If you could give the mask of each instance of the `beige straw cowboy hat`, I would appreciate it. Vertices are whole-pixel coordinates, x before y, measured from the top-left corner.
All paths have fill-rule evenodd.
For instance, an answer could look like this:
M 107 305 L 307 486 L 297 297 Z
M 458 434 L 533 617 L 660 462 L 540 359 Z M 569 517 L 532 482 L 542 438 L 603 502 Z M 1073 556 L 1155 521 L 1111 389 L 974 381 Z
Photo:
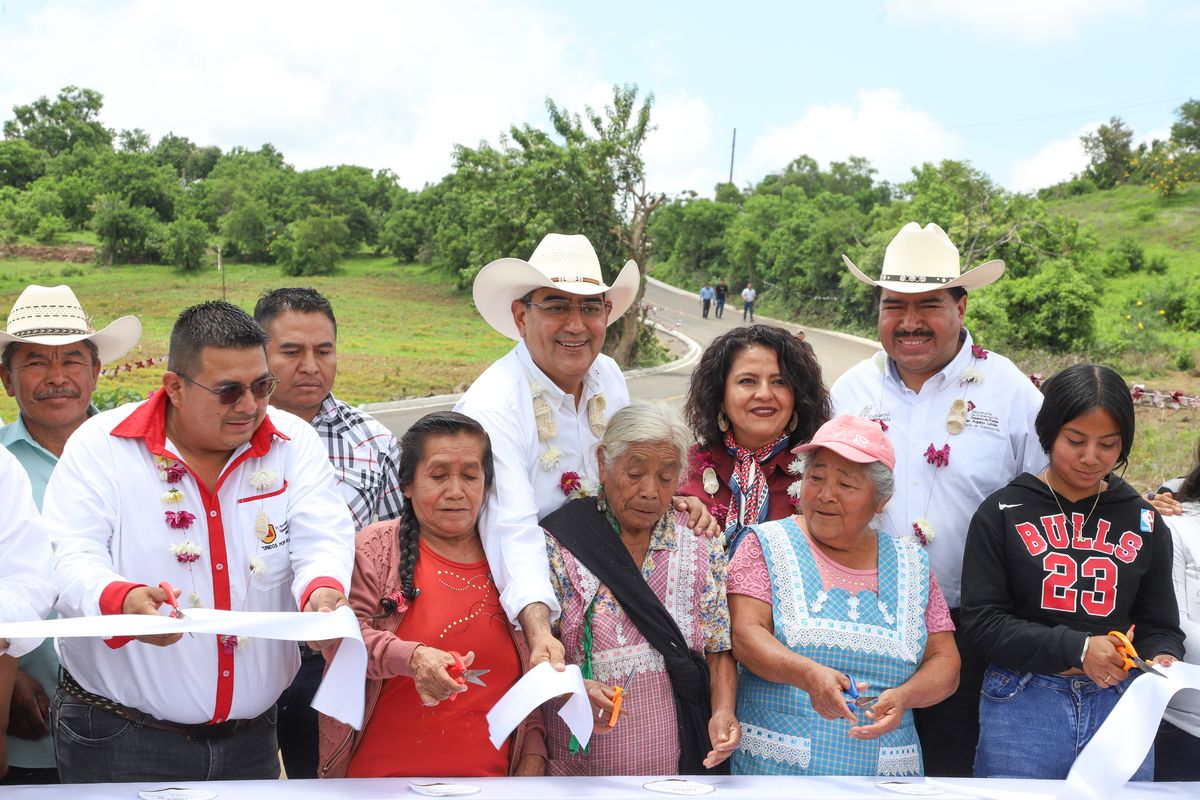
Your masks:
M 62 346 L 85 340 L 91 340 L 97 348 L 100 363 L 109 363 L 122 357 L 137 343 L 141 333 L 141 323 L 135 316 L 123 316 L 99 331 L 94 331 L 73 291 L 66 285 L 51 287 L 30 285 L 22 292 L 8 315 L 6 330 L 0 332 L 0 349 L 11 343 L 32 343 L 50 346 Z
M 600 263 L 595 251 L 585 235 L 546 234 L 527 261 L 515 258 L 500 258 L 485 265 L 476 276 L 473 286 L 474 302 L 482 317 L 498 332 L 512 339 L 521 338 L 511 311 L 511 302 L 538 288 L 557 288 L 569 294 L 587 296 L 606 294 L 606 299 L 612 303 L 609 324 L 620 318 L 632 304 L 638 289 L 640 277 L 635 261 L 627 261 L 611 286 L 604 284 Z
M 876 281 L 865 275 L 845 254 L 842 258 L 852 274 L 863 283 L 902 293 L 919 293 L 942 288 L 960 287 L 966 290 L 977 289 L 992 283 L 1002 276 L 1005 266 L 1003 260 L 992 260 L 965 272 L 961 270 L 959 252 L 948 236 L 938 225 L 931 223 L 922 228 L 917 222 L 908 222 L 887 246 L 880 278 Z

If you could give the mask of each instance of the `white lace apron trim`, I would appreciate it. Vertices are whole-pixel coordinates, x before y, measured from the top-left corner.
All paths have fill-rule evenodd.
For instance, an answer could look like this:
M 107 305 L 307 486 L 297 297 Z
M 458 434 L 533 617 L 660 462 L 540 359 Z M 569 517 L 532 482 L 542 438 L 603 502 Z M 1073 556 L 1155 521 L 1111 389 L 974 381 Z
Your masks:
M 742 740 L 739 748 L 749 754 L 756 757 L 793 765 L 804 769 L 808 769 L 811 759 L 811 738 L 786 735 L 757 726 L 743 723 L 742 728 Z
M 897 747 L 880 747 L 878 757 L 878 776 L 897 776 L 919 774 L 922 766 L 918 745 L 914 744 Z

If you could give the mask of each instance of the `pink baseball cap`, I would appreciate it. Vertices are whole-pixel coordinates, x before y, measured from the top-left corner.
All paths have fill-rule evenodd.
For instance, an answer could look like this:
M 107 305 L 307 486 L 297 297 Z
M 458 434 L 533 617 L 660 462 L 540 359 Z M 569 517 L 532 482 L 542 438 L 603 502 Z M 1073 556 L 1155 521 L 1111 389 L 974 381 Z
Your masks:
M 878 421 L 849 415 L 842 415 L 830 420 L 820 427 L 810 442 L 794 447 L 792 452 L 798 454 L 821 448 L 826 448 L 855 463 L 879 462 L 893 470 L 895 465 L 895 454 L 891 443 Z

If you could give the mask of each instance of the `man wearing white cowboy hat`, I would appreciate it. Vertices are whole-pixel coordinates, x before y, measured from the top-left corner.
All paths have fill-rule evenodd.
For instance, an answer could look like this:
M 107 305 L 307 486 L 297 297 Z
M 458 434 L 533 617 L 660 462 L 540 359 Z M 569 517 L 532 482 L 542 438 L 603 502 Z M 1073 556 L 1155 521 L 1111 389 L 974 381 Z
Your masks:
M 505 611 L 527 631 L 535 663 L 545 659 L 561 665 L 563 647 L 550 633 L 549 622 L 559 609 L 549 579 L 544 536 L 538 520 L 560 507 L 569 496 L 594 493 L 599 483 L 593 451 L 610 416 L 630 401 L 624 377 L 615 361 L 601 352 L 608 326 L 630 309 L 641 281 L 636 263 L 628 260 L 611 286 L 604 282 L 598 257 L 586 236 L 548 233 L 528 259 L 501 258 L 484 266 L 474 280 L 473 297 L 480 314 L 496 331 L 518 342 L 513 349 L 483 372 L 454 407 L 481 423 L 491 437 L 496 473 L 479 525 L 487 556 Z M 679 501 L 702 530 L 711 524 L 698 501 Z
M 960 595 L 961 565 L 968 523 L 983 499 L 1023 472 L 1037 472 L 1047 463 L 1033 425 L 1042 397 L 1034 386 L 1008 359 L 977 346 L 963 324 L 968 291 L 988 286 L 1003 274 L 1004 263 L 996 259 L 962 273 L 957 249 L 939 225 L 908 222 L 887 246 L 879 281 L 869 278 L 844 256 L 845 264 L 857 279 L 878 288 L 878 334 L 883 350 L 844 373 L 830 390 L 836 414 L 855 414 L 880 421 L 896 451 L 896 490 L 881 520 L 881 531 L 927 541 L 930 564 L 956 621 Z M 959 640 L 962 668 L 959 691 L 939 705 L 915 711 L 927 775 L 971 776 L 978 733 L 978 701 L 984 663 Z
M 136 317 L 124 316 L 96 332 L 72 290 L 66 286 L 48 287 L 30 285 L 23 291 L 9 313 L 6 331 L 0 331 L 0 377 L 9 396 L 15 397 L 19 411 L 17 419 L 0 429 L 0 441 L 24 468 L 31 484 L 33 501 L 40 510 L 46 485 L 69 437 L 95 410 L 91 403 L 101 365 L 122 358 L 138 341 L 142 327 Z M 57 683 L 58 663 L 52 641 L 47 641 L 20 660 L 10 712 L 12 734 L 8 735 L 9 780 L 25 784 L 57 781 L 53 743 L 47 726 L 49 697 Z

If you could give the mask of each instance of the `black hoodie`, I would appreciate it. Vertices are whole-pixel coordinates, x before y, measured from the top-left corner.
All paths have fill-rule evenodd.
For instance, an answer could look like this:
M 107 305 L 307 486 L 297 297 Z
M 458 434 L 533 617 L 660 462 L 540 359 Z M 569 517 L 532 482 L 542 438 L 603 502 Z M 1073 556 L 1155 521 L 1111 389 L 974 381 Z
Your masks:
M 1089 519 L 1095 494 L 1074 503 L 1054 494 L 1040 479 L 1026 472 L 984 500 L 971 520 L 965 547 L 962 575 L 961 629 L 991 663 L 1014 670 L 1050 674 L 1081 667 L 1081 654 L 1085 638 L 1115 630 L 1126 631 L 1136 622 L 1134 646 L 1146 661 L 1161 653 L 1183 658 L 1183 639 L 1172 581 L 1172 543 L 1170 532 L 1155 510 L 1124 481 L 1112 474 Z M 1084 524 L 1081 538 L 1072 542 L 1075 525 Z

